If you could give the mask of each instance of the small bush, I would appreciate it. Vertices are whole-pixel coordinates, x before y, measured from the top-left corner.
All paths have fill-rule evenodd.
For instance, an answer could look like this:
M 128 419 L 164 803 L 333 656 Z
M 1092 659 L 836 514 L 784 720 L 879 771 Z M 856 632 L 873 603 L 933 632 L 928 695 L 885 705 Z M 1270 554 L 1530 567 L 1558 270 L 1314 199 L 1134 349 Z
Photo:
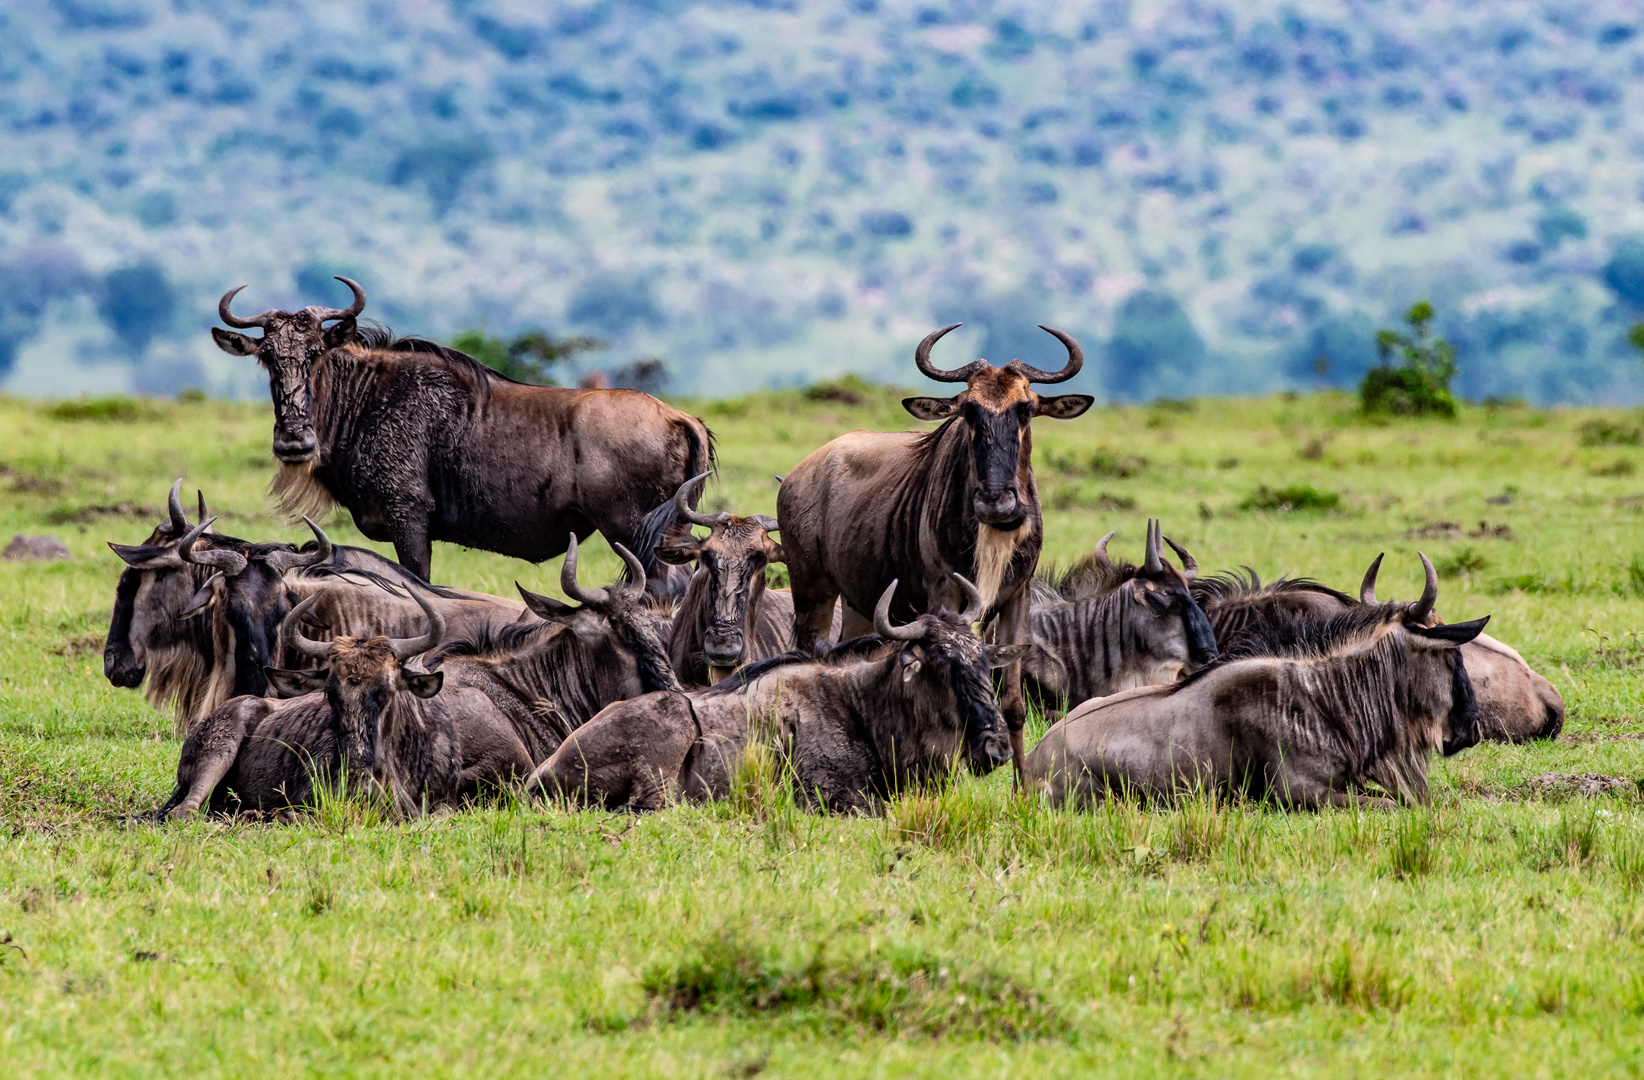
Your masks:
M 1332 511 L 1339 508 L 1341 500 L 1339 493 L 1318 490 L 1308 484 L 1296 484 L 1276 489 L 1262 484 L 1239 504 L 1239 509 L 1246 511 L 1282 512 L 1301 511 Z
M 1637 426 L 1621 424 L 1609 419 L 1599 418 L 1581 423 L 1576 430 L 1581 446 L 1611 446 L 1616 445 L 1637 446 L 1644 442 L 1644 430 Z
M 1468 576 L 1489 566 L 1488 560 L 1469 545 L 1439 560 L 1434 566 L 1441 578 L 1452 578 Z
M 179 404 L 190 405 L 200 404 L 209 400 L 209 396 L 205 390 L 199 387 L 190 387 L 178 392 L 176 399 Z
M 1093 476 L 1107 478 L 1129 478 L 1140 475 L 1147 467 L 1149 461 L 1144 457 L 1126 454 L 1104 447 L 1096 450 L 1089 459 L 1085 471 Z
M 1421 301 L 1411 307 L 1405 317 L 1413 332 L 1413 336 L 1386 329 L 1378 332 L 1376 342 L 1382 361 L 1381 366 L 1368 370 L 1360 384 L 1361 413 L 1367 417 L 1406 416 L 1436 416 L 1454 419 L 1457 403 L 1448 386 L 1455 374 L 1454 349 L 1445 339 L 1431 339 L 1430 324 L 1435 312 L 1429 302 Z M 1389 363 L 1395 354 L 1402 360 L 1396 368 Z
M 104 423 L 127 423 L 143 420 L 150 411 L 138 400 L 121 394 L 102 397 L 82 398 L 59 402 L 46 411 L 52 419 L 68 421 L 86 421 Z
M 1611 462 L 1590 467 L 1588 471 L 1590 475 L 1597 477 L 1621 477 L 1633 475 L 1636 471 L 1636 465 L 1632 460 L 1625 458 L 1619 458 Z
M 1644 596 L 1644 558 L 1635 552 L 1626 570 L 1627 576 L 1626 590 L 1635 596 Z
M 814 384 L 804 391 L 804 396 L 807 400 L 815 402 L 830 402 L 851 406 L 858 406 L 865 403 L 874 390 L 873 386 L 856 374 L 848 374 L 843 377 Z

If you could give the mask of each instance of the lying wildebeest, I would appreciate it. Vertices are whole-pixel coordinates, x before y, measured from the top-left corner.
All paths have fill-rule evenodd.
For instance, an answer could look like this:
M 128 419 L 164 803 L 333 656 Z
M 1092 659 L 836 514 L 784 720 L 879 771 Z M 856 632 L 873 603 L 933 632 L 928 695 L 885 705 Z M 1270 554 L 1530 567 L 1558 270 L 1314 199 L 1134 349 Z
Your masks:
M 1083 701 L 1140 686 L 1172 682 L 1217 657 L 1217 639 L 1206 616 L 1189 592 L 1191 570 L 1179 572 L 1162 558 L 1160 524 L 1149 519 L 1143 566 L 1113 564 L 1106 555 L 1110 532 L 1096 545 L 1097 565 L 1107 570 L 1104 587 L 1077 601 L 1036 599 L 1030 614 L 1031 649 L 1023 661 L 1025 688 L 1047 711 L 1060 712 Z M 1190 564 L 1190 556 L 1177 546 L 1177 550 Z
M 404 662 L 437 646 L 446 628 L 439 610 L 417 593 L 429 628 L 419 638 L 399 639 L 382 635 L 317 642 L 304 636 L 300 624 L 321 597 L 312 595 L 293 610 L 280 629 L 286 651 L 325 664 L 324 669 L 269 669 L 267 675 L 288 696 L 287 700 L 237 696 L 194 726 L 182 745 L 175 792 L 158 812 L 159 819 L 192 814 L 203 806 L 213 812 L 268 811 L 313 804 L 315 786 L 345 779 L 349 789 L 387 791 L 398 814 L 408 815 L 457 801 L 491 778 L 464 772 L 461 728 L 496 730 L 508 726 L 481 692 L 459 688 L 443 692 L 444 674 L 413 671 Z
M 564 535 L 601 532 L 609 542 L 632 544 L 634 529 L 647 511 L 714 460 L 711 434 L 702 422 L 638 391 L 553 388 L 518 384 L 454 349 L 355 324 L 366 298 L 358 283 L 339 277 L 355 294 L 347 310 L 310 306 L 295 312 L 269 310 L 248 319 L 231 315 L 232 290 L 219 301 L 219 316 L 229 327 L 263 329 L 261 339 L 213 328 L 214 341 L 230 355 L 255 355 L 268 372 L 275 411 L 273 450 L 281 465 L 272 491 L 291 515 L 344 505 L 367 538 L 391 542 L 402 565 L 431 581 L 431 541 L 442 540 L 537 562 L 562 554 Z
M 1194 594 L 1209 617 L 1224 655 L 1241 656 L 1280 654 L 1291 645 L 1297 619 L 1327 619 L 1359 603 L 1376 604 L 1376 583 L 1383 556 L 1378 554 L 1363 579 L 1358 600 L 1310 579 L 1280 579 L 1264 586 L 1252 571 L 1197 578 L 1192 585 Z M 1566 706 L 1554 685 L 1532 669 L 1514 649 L 1482 632 L 1460 648 L 1477 697 L 1481 739 L 1508 742 L 1555 738 L 1562 729 Z
M 792 768 L 796 794 L 812 807 L 855 812 L 906 788 L 944 777 L 964 751 L 972 769 L 982 773 L 1006 761 L 1009 752 L 1006 731 L 991 685 L 990 669 L 1015 661 L 1026 645 L 987 645 L 974 638 L 970 627 L 983 611 L 981 593 L 961 577 L 960 587 L 969 600 L 964 613 L 927 614 L 905 626 L 891 625 L 889 614 L 896 583 L 889 584 L 874 609 L 873 624 L 879 635 L 843 643 L 822 659 L 795 652 L 747 667 L 712 689 L 683 693 L 652 694 L 608 707 L 575 734 L 534 774 L 527 789 L 584 805 L 658 810 L 675 796 L 700 801 L 727 797 L 750 742 L 768 741 Z
M 561 589 L 581 606 L 575 607 L 520 589 L 536 619 L 503 627 L 490 626 L 463 637 L 454 636 L 422 658 L 427 668 L 445 673 L 445 693 L 461 688 L 482 692 L 508 724 L 507 728 L 462 727 L 464 773 L 494 785 L 526 777 L 592 716 L 609 704 L 657 691 L 680 691 L 663 642 L 666 624 L 652 609 L 641 584 L 584 589 L 577 584 L 577 543 L 571 538 L 561 573 Z M 633 554 L 617 546 L 635 581 L 644 581 L 643 569 Z
M 1116 793 L 1166 799 L 1201 789 L 1237 792 L 1297 807 L 1393 805 L 1388 799 L 1364 794 L 1369 783 L 1404 803 L 1425 800 L 1428 756 L 1436 749 L 1454 752 L 1477 742 L 1477 713 L 1471 684 L 1458 647 L 1478 634 L 1489 620 L 1427 626 L 1437 594 L 1432 576 L 1422 598 L 1413 605 L 1369 604 L 1352 607 L 1328 620 L 1296 619 L 1302 632 L 1291 655 L 1219 661 L 1170 686 L 1142 688 L 1084 703 L 1051 728 L 1027 759 L 1030 782 L 1057 803 L 1082 803 Z
M 916 365 L 931 380 L 966 383 L 964 392 L 951 398 L 913 397 L 902 403 L 915 418 L 945 422 L 930 433 L 855 432 L 839 437 L 808 456 L 787 474 L 778 494 L 778 515 L 795 604 L 795 637 L 799 651 L 808 652 L 827 629 L 836 596 L 847 604 L 842 637 L 863 632 L 863 616 L 893 578 L 906 583 L 896 614 L 906 620 L 921 611 L 956 606 L 950 574 L 960 573 L 975 581 L 982 595 L 982 619 L 997 620 L 991 635 L 999 643 L 1027 643 L 1030 584 L 1043 542 L 1042 516 L 1031 461 L 1031 421 L 1036 415 L 1068 420 L 1084 413 L 1094 400 L 1086 395 L 1039 397 L 1030 384 L 1063 382 L 1081 370 L 1083 354 L 1071 336 L 1043 327 L 1065 346 L 1069 359 L 1061 371 L 1044 372 L 1014 359 L 1000 369 L 981 359 L 949 372 L 932 367 L 928 354 L 953 325 L 928 335 L 915 350 Z M 1001 701 L 1019 774 L 1022 761 L 1021 730 L 1027 716 L 1018 663 L 1004 672 Z

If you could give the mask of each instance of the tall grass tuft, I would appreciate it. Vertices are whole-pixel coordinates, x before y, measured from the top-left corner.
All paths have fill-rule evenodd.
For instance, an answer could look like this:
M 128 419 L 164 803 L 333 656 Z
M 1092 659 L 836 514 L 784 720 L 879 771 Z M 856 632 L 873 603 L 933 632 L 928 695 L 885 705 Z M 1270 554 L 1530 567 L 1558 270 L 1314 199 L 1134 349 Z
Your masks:
M 1599 834 L 1599 820 L 1595 809 L 1573 812 L 1568 808 L 1561 811 L 1560 820 L 1556 833 L 1556 853 L 1560 855 L 1565 866 L 1573 870 L 1579 869 L 1592 859 L 1597 849 Z
M 1417 810 L 1398 815 L 1392 826 L 1388 853 L 1389 867 L 1394 876 L 1405 879 L 1412 879 L 1430 874 L 1438 867 L 1438 855 L 1434 842 L 1434 822 L 1431 812 Z
M 1611 864 L 1622 885 L 1632 893 L 1644 886 L 1644 834 L 1633 821 L 1628 828 L 1618 824 L 1611 843 Z
M 374 828 L 393 820 L 393 809 L 387 794 L 374 785 L 351 788 L 346 770 L 339 770 L 335 781 L 324 775 L 316 776 L 312 789 L 314 822 L 324 831 L 339 836 L 345 835 L 350 828 Z
M 1386 1010 L 1394 1012 L 1410 1001 L 1413 995 L 1409 978 L 1399 979 L 1371 953 L 1357 947 L 1350 936 L 1343 942 L 1339 951 L 1326 957 L 1315 967 L 1312 977 L 1313 990 L 1319 998 L 1334 1004 L 1366 1011 Z
M 731 779 L 729 803 L 734 813 L 764 824 L 766 842 L 774 846 L 781 846 L 792 841 L 799 831 L 801 809 L 797 791 L 797 780 L 789 758 L 767 740 L 754 737 L 744 748 L 739 767 Z
M 1214 788 L 1197 783 L 1192 792 L 1180 799 L 1170 819 L 1168 843 L 1170 856 L 1179 862 L 1198 862 L 1207 860 L 1214 853 L 1221 850 L 1228 836 L 1229 819 Z

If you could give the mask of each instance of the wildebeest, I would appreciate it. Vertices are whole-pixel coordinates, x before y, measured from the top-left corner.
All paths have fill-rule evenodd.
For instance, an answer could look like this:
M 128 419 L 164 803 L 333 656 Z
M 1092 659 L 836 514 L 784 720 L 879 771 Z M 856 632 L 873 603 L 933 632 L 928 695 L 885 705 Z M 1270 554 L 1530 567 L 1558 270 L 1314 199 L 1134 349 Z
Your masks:
M 1084 360 L 1078 344 L 1066 334 L 1043 327 L 1065 345 L 1069 359 L 1061 370 L 1046 373 L 1014 359 L 1001 368 L 980 359 L 950 372 L 935 368 L 928 359 L 932 346 L 955 325 L 929 334 L 916 348 L 915 365 L 931 380 L 966 383 L 964 392 L 949 398 L 912 397 L 902 403 L 918 419 L 945 421 L 930 433 L 853 432 L 839 437 L 808 456 L 786 475 L 778 495 L 778 517 L 794 596 L 796 645 L 807 653 L 828 626 L 836 596 L 847 605 L 842 637 L 863 632 L 863 617 L 893 578 L 906 583 L 895 613 L 904 620 L 926 610 L 957 607 L 950 574 L 960 573 L 975 581 L 983 598 L 981 618 L 995 621 L 992 638 L 999 643 L 1026 643 L 1030 583 L 1043 542 L 1042 516 L 1031 461 L 1031 421 L 1036 415 L 1068 420 L 1084 413 L 1094 400 L 1086 395 L 1039 397 L 1031 383 L 1060 383 L 1078 374 Z M 1019 774 L 1022 760 L 1021 730 L 1027 716 L 1017 663 L 1004 672 L 1001 701 Z
M 493 784 L 526 777 L 592 716 L 609 704 L 653 692 L 682 689 L 669 664 L 663 637 L 666 621 L 654 612 L 641 584 L 618 584 L 606 589 L 580 587 L 577 582 L 577 544 L 572 537 L 561 572 L 561 587 L 579 606 L 572 606 L 520 589 L 536 618 L 501 627 L 489 626 L 461 637 L 455 635 L 422 658 L 427 668 L 444 672 L 446 693 L 461 687 L 483 693 L 509 725 L 482 731 L 466 724 L 462 729 L 464 770 Z M 644 579 L 637 558 L 620 544 L 617 549 L 638 582 Z
M 182 745 L 175 792 L 159 811 L 159 818 L 190 815 L 204 806 L 214 812 L 246 810 L 268 811 L 313 804 L 315 785 L 345 779 L 350 790 L 372 789 L 390 792 L 396 812 L 405 816 L 458 800 L 465 792 L 459 723 L 463 717 L 494 727 L 502 725 L 484 695 L 468 689 L 442 693 L 443 674 L 411 671 L 404 661 L 436 646 L 444 631 L 443 618 L 433 605 L 414 593 L 423 605 L 429 629 L 416 639 L 397 639 L 382 635 L 317 642 L 303 636 L 300 623 L 320 597 L 312 595 L 295 608 L 281 626 L 287 652 L 325 663 L 325 670 L 268 669 L 268 678 L 290 696 L 287 700 L 235 697 L 194 726 Z
M 608 707 L 575 734 L 533 775 L 528 789 L 585 805 L 658 810 L 675 796 L 697 801 L 727 797 L 750 742 L 767 742 L 791 767 L 796 795 L 813 807 L 858 812 L 899 791 L 944 777 L 965 751 L 972 770 L 987 771 L 1008 757 L 1006 730 L 991 686 L 990 669 L 1016 660 L 1026 645 L 984 645 L 970 629 L 983 610 L 981 594 L 966 580 L 959 584 L 968 601 L 964 613 L 925 614 L 906 626 L 892 625 L 889 614 L 896 583 L 889 584 L 874 609 L 873 624 L 879 636 L 846 641 L 822 659 L 795 652 L 746 667 L 714 688 L 688 693 L 652 694 Z
M 1189 591 L 1191 570 L 1179 571 L 1162 559 L 1160 524 L 1149 519 L 1143 566 L 1114 564 L 1107 556 L 1108 533 L 1096 546 L 1097 565 L 1107 571 L 1103 587 L 1078 600 L 1036 600 L 1030 614 L 1031 649 L 1023 661 L 1025 688 L 1045 709 L 1058 712 L 1089 699 L 1140 686 L 1174 682 L 1185 673 L 1216 658 L 1218 642 L 1205 615 Z
M 230 355 L 255 355 L 268 372 L 275 413 L 273 451 L 281 466 L 272 488 L 285 512 L 316 514 L 336 502 L 347 508 L 366 537 L 393 544 L 401 565 L 431 581 L 431 541 L 448 541 L 537 562 L 562 554 L 564 535 L 600 532 L 609 542 L 630 544 L 643 514 L 714 460 L 711 434 L 702 422 L 638 391 L 565 389 L 518 384 L 454 349 L 356 324 L 366 300 L 360 285 L 339 277 L 355 294 L 347 310 L 312 306 L 293 312 L 269 310 L 248 319 L 232 315 L 229 304 L 240 288 L 223 295 L 218 314 L 229 327 L 263 329 L 261 339 L 213 327 L 214 341 Z
M 1324 621 L 1298 620 L 1305 632 L 1290 655 L 1217 661 L 1174 685 L 1139 689 L 1083 703 L 1050 729 L 1028 758 L 1029 781 L 1057 803 L 1081 803 L 1116 792 L 1165 799 L 1201 788 L 1242 793 L 1298 807 L 1393 805 L 1387 798 L 1365 794 L 1370 783 L 1400 802 L 1425 800 L 1428 756 L 1437 749 L 1453 752 L 1477 742 L 1477 713 L 1470 680 L 1458 647 L 1480 633 L 1487 620 L 1427 626 L 1436 596 L 1435 578 L 1413 605 L 1360 604 Z
M 1280 654 L 1290 646 L 1303 621 L 1327 619 L 1358 603 L 1377 604 L 1375 588 L 1383 556 L 1378 554 L 1362 580 L 1358 599 L 1309 579 L 1279 579 L 1264 586 L 1252 571 L 1197 578 L 1192 591 L 1209 617 L 1224 655 L 1245 656 Z M 1561 730 L 1565 714 L 1565 703 L 1552 683 L 1532 669 L 1513 648 L 1482 632 L 1460 648 L 1477 697 L 1481 739 L 1508 742 L 1555 738 Z M 1427 574 L 1435 578 L 1429 564 Z

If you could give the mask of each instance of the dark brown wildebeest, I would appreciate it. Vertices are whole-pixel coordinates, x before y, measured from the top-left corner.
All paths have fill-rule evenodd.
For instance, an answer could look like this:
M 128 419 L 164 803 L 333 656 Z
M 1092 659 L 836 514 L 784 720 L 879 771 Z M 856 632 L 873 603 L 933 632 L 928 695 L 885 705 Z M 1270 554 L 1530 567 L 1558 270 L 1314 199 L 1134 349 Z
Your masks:
M 468 689 L 442 693 L 443 674 L 411 671 L 404 661 L 436 646 L 445 628 L 438 609 L 425 603 L 428 633 L 413 639 L 341 637 L 326 643 L 304 638 L 300 622 L 320 597 L 311 596 L 291 612 L 281 628 L 287 652 L 325 662 L 326 670 L 269 669 L 268 678 L 290 696 L 287 700 L 235 697 L 194 726 L 182 745 L 175 792 L 158 812 L 160 819 L 189 815 L 206 806 L 211 812 L 268 811 L 312 804 L 315 785 L 345 778 L 351 791 L 373 788 L 390 793 L 396 812 L 406 816 L 455 801 L 477 785 L 463 773 L 460 723 L 505 726 L 483 694 Z
M 897 603 L 897 618 L 958 606 L 950 575 L 960 573 L 975 581 L 983 598 L 982 619 L 993 620 L 992 639 L 1002 644 L 1028 642 L 1029 589 L 1043 541 L 1042 515 L 1031 460 L 1031 421 L 1036 415 L 1068 420 L 1084 413 L 1094 400 L 1086 395 L 1039 397 L 1030 384 L 1062 382 L 1078 374 L 1084 360 L 1078 344 L 1066 334 L 1043 327 L 1065 345 L 1069 359 L 1061 370 L 1047 373 L 1015 360 L 1000 368 L 980 359 L 953 371 L 937 370 L 928 359 L 932 346 L 955 326 L 929 334 L 916 348 L 916 365 L 929 379 L 966 383 L 964 392 L 949 398 L 913 397 L 902 403 L 915 418 L 945 421 L 934 432 L 855 432 L 839 437 L 808 456 L 788 473 L 778 493 L 778 518 L 793 590 L 797 649 L 807 653 L 828 627 L 836 596 L 846 604 L 843 638 L 863 632 L 864 615 L 894 578 L 907 585 Z M 1026 718 L 1019 663 L 1003 673 L 1001 703 L 1019 776 L 1022 763 L 1021 730 Z
M 213 328 L 216 344 L 231 355 L 255 355 L 268 372 L 275 413 L 273 450 L 281 465 L 272 490 L 287 514 L 318 513 L 336 502 L 347 508 L 366 537 L 392 543 L 401 564 L 431 581 L 431 541 L 442 540 L 537 562 L 562 554 L 567 532 L 584 537 L 597 530 L 613 543 L 629 544 L 644 513 L 713 461 L 712 437 L 702 422 L 638 391 L 565 389 L 518 384 L 446 346 L 355 324 L 366 300 L 360 285 L 339 277 L 355 294 L 347 310 L 308 306 L 296 312 L 270 310 L 248 319 L 231 315 L 232 290 L 220 300 L 219 315 L 229 327 L 263 329 L 261 339 Z
M 1217 639 L 1205 615 L 1189 591 L 1192 570 L 1179 572 L 1162 558 L 1160 525 L 1149 519 L 1143 566 L 1113 564 L 1106 555 L 1111 532 L 1097 544 L 1098 565 L 1107 571 L 1105 586 L 1076 601 L 1035 601 L 1030 614 L 1030 634 L 1034 646 L 1023 660 L 1026 691 L 1046 710 L 1059 713 L 1086 700 L 1141 686 L 1173 682 L 1217 657 Z
M 427 668 L 445 673 L 445 693 L 461 688 L 480 691 L 508 722 L 507 728 L 462 726 L 464 772 L 494 784 L 525 778 L 593 715 L 609 704 L 653 692 L 682 689 L 669 664 L 664 639 L 665 621 L 655 613 L 640 584 L 584 589 L 577 584 L 577 544 L 572 537 L 561 573 L 561 588 L 580 605 L 575 607 L 520 589 L 536 619 L 502 627 L 491 626 L 463 638 L 454 637 L 422 658 Z M 635 556 L 619 545 L 617 550 L 640 582 L 644 576 Z
M 1388 799 L 1364 794 L 1369 783 L 1404 803 L 1425 800 L 1428 759 L 1433 750 L 1458 751 L 1477 742 L 1477 706 L 1459 646 L 1478 634 L 1488 620 L 1428 626 L 1437 586 L 1432 583 L 1414 605 L 1357 605 L 1325 621 L 1302 620 L 1306 631 L 1289 655 L 1219 661 L 1170 686 L 1143 688 L 1083 703 L 1050 729 L 1028 758 L 1029 782 L 1058 804 L 1087 802 L 1117 792 L 1164 800 L 1203 788 L 1241 793 L 1298 807 L 1393 805 Z
M 1280 579 L 1264 586 L 1251 570 L 1196 579 L 1192 590 L 1209 617 L 1224 656 L 1281 655 L 1303 631 L 1306 621 L 1327 619 L 1359 603 L 1376 604 L 1375 586 L 1383 556 L 1378 554 L 1363 579 L 1358 600 L 1310 579 Z M 1490 741 L 1511 742 L 1555 738 L 1561 730 L 1565 714 L 1564 701 L 1552 683 L 1532 669 L 1513 648 L 1482 632 L 1460 648 L 1478 703 L 1480 738 Z M 1436 574 L 1423 559 L 1431 586 L 1436 588 Z
M 749 666 L 713 688 L 689 693 L 652 694 L 608 707 L 575 734 L 533 775 L 527 790 L 579 804 L 657 810 L 676 797 L 697 801 L 727 797 L 750 742 L 769 742 L 792 768 L 796 795 L 814 808 L 858 812 L 897 792 L 945 777 L 964 751 L 973 770 L 983 772 L 1006 761 L 1009 743 L 991 683 L 990 669 L 1016 660 L 1026 645 L 985 645 L 973 636 L 970 625 L 982 614 L 981 596 L 968 581 L 960 585 L 969 602 L 964 612 L 923 615 L 907 626 L 891 625 L 889 611 L 896 583 L 890 583 L 873 611 L 878 635 L 843 643 L 822 659 L 794 653 Z

